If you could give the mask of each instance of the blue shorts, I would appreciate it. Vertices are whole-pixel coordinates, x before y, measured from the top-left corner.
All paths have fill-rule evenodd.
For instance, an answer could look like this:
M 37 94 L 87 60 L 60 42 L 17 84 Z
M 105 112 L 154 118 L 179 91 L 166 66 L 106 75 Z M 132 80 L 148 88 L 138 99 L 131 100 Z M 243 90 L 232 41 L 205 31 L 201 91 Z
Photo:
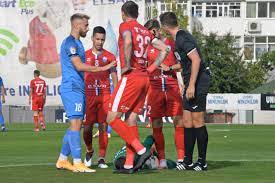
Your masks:
M 71 91 L 69 92 L 65 92 L 61 93 L 61 97 L 63 105 L 64 105 L 65 111 L 69 120 L 78 119 L 82 120 L 84 119 L 85 109 L 85 97 L 84 93 L 80 92 Z

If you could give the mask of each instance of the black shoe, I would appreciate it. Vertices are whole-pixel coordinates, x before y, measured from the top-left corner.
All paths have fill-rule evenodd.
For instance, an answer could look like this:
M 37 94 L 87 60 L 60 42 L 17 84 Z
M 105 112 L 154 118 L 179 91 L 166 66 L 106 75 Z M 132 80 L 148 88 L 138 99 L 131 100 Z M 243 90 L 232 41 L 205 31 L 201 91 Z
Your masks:
M 94 151 L 90 152 L 86 152 L 86 156 L 84 160 L 84 162 L 85 166 L 90 167 L 92 164 L 92 159 Z
M 189 164 L 186 164 L 186 163 L 182 161 L 183 162 L 177 162 L 176 169 L 177 170 L 181 171 L 184 170 L 193 170 L 194 163 L 193 165 L 193 163 Z
M 142 167 L 145 163 L 147 159 L 148 160 L 150 158 L 151 154 L 150 148 L 149 150 L 146 150 L 146 152 L 139 156 L 136 164 L 133 169 L 135 170 L 133 171 L 137 171 L 142 168 Z
M 129 169 L 121 168 L 123 169 L 117 169 L 119 170 L 115 171 L 115 173 L 124 174 L 131 174 L 135 173 L 134 169 L 133 168 Z
M 208 167 L 207 163 L 204 163 L 204 164 L 198 161 L 197 161 L 193 167 L 193 170 L 196 171 L 206 171 Z

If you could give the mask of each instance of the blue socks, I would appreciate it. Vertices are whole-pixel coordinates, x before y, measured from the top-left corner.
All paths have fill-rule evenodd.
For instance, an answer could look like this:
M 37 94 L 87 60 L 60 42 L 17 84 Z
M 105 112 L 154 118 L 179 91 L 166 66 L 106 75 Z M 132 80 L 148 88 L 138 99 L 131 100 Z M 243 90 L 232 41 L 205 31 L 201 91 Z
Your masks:
M 5 128 L 4 118 L 1 112 L 0 115 L 0 124 L 2 128 Z
M 112 129 L 110 125 L 108 125 L 107 132 L 109 135 L 111 133 Z
M 69 144 L 69 140 L 68 135 L 69 137 L 70 130 L 68 129 L 65 134 L 63 138 L 63 140 L 61 150 L 61 154 L 65 156 L 69 156 L 71 152 Z
M 74 160 L 75 162 L 75 160 L 79 161 L 80 160 L 81 162 L 81 152 L 82 154 L 81 147 L 81 142 L 80 131 L 74 131 L 68 130 L 68 140 L 71 151 L 72 157 Z

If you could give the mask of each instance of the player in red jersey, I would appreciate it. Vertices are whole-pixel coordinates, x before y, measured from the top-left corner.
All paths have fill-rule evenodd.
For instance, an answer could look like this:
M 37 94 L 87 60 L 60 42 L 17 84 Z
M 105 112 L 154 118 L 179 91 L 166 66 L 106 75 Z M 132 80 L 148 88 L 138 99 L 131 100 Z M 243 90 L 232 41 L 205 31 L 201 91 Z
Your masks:
M 120 58 L 122 73 L 122 77 L 114 91 L 111 97 L 107 120 L 110 125 L 126 143 L 126 161 L 123 168 L 120 173 L 132 173 L 140 169 L 143 164 L 150 156 L 150 151 L 147 151 L 145 147 L 141 144 L 138 136 L 137 119 L 138 114 L 142 112 L 145 99 L 149 85 L 149 81 L 148 72 L 151 72 L 158 67 L 168 54 L 170 50 L 162 41 L 155 39 L 151 33 L 143 26 L 137 22 L 138 12 L 138 5 L 132 1 L 127 1 L 122 5 L 121 12 L 123 21 L 120 25 L 119 30 L 119 42 Z M 155 62 L 148 68 L 146 66 L 146 51 L 149 44 L 151 44 L 159 50 L 160 52 Z M 133 165 L 134 158 L 136 151 L 139 156 L 137 164 Z M 123 113 L 125 114 L 125 122 L 120 119 Z
M 153 34 L 161 40 L 167 45 L 171 47 L 171 50 L 166 58 L 161 65 L 161 66 L 165 68 L 169 67 L 167 71 L 163 69 L 157 69 L 150 74 L 150 87 L 147 98 L 148 115 L 152 121 L 153 133 L 154 138 L 156 147 L 160 161 L 160 168 L 167 168 L 167 163 L 165 157 L 165 143 L 164 136 L 162 130 L 163 122 L 162 117 L 168 116 L 172 117 L 174 124 L 175 128 L 175 132 L 174 139 L 177 151 L 178 157 L 178 161 L 183 161 L 184 155 L 184 134 L 183 113 L 183 109 L 182 100 L 181 96 L 178 82 L 176 72 L 172 67 L 177 64 L 176 58 L 173 53 L 174 47 L 174 41 L 168 38 L 163 37 L 160 33 L 160 25 L 157 19 L 153 19 L 146 22 L 145 27 Z M 154 48 L 153 46 L 149 45 L 147 54 L 148 64 L 150 65 L 154 62 L 158 55 L 159 51 Z M 158 97 L 155 97 L 157 93 Z
M 35 70 L 34 73 L 34 78 L 30 83 L 30 87 L 29 104 L 31 105 L 31 109 L 34 113 L 33 114 L 34 125 L 35 129 L 34 129 L 37 133 L 39 130 L 39 126 L 38 119 L 39 117 L 40 124 L 43 130 L 46 130 L 46 128 L 44 120 L 43 110 L 46 99 L 46 82 L 39 77 L 40 76 L 40 72 L 39 70 Z
M 83 135 L 84 141 L 86 145 L 86 157 L 84 161 L 85 165 L 89 167 L 92 165 L 92 158 L 94 151 L 92 144 L 92 140 L 93 136 L 92 132 L 94 123 L 98 123 L 99 133 L 99 151 L 98 168 L 109 168 L 105 162 L 105 158 L 108 142 L 108 138 L 107 129 L 108 125 L 106 119 L 108 111 L 108 107 L 111 93 L 110 82 L 109 76 L 111 75 L 114 86 L 116 86 L 118 81 L 117 76 L 116 68 L 112 67 L 111 69 L 105 71 L 101 71 L 96 73 L 85 73 L 85 83 L 86 105 L 86 120 L 84 123 L 84 130 Z M 100 26 L 98 26 L 93 29 L 93 34 L 92 38 L 93 46 L 92 48 L 86 51 L 86 64 L 93 66 L 100 67 L 107 65 L 116 59 L 114 55 L 103 48 L 104 42 L 105 42 L 106 32 L 104 28 Z

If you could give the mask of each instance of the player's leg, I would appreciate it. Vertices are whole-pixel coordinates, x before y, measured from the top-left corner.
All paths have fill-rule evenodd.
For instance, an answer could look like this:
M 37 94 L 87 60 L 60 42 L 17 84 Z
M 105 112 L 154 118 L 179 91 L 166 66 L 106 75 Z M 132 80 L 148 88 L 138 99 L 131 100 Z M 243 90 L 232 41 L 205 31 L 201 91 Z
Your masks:
M 108 166 L 105 162 L 106 153 L 108 144 L 108 138 L 107 129 L 108 125 L 105 121 L 104 123 L 99 123 L 99 128 L 98 126 L 99 132 L 99 139 L 98 137 L 99 143 L 99 150 L 98 167 L 101 168 L 108 168 Z
M 40 125 L 43 130 L 46 130 L 46 125 L 45 124 L 43 110 L 39 111 L 38 112 Z
M 0 100 L 0 120 L 1 130 L 2 132 L 6 131 L 6 129 L 4 121 L 4 117 L 2 111 L 2 105 Z
M 34 131 L 37 132 L 39 131 L 39 125 L 38 114 L 38 110 L 34 110 L 33 113 L 33 117 L 34 127 Z
M 192 113 L 192 120 L 194 128 L 195 135 L 197 140 L 198 154 L 198 161 L 195 163 L 194 170 L 199 171 L 203 170 L 207 170 L 206 155 L 207 151 L 208 139 L 208 134 L 204 119 L 206 108 L 206 95 L 197 95 L 196 98 L 198 105 L 198 107 Z
M 184 128 L 183 119 L 182 115 L 180 116 L 176 116 L 172 117 L 174 124 L 175 129 L 174 138 L 175 145 L 177 150 L 177 154 L 178 162 L 182 162 L 184 159 L 185 152 L 184 141 Z
M 71 170 L 77 172 L 94 172 L 96 171 L 88 168 L 82 163 L 81 158 L 81 144 L 80 131 L 84 115 L 85 99 L 84 95 L 82 93 L 74 92 L 66 92 L 68 93 L 61 94 L 62 101 L 64 105 L 66 113 L 69 119 L 70 123 L 70 127 L 66 132 L 63 139 L 62 147 L 61 151 L 56 167 Z M 68 159 L 68 155 L 71 153 L 74 165 L 72 167 Z
M 111 135 L 112 129 L 110 125 L 108 125 L 107 128 L 107 132 L 108 138 L 111 138 Z

